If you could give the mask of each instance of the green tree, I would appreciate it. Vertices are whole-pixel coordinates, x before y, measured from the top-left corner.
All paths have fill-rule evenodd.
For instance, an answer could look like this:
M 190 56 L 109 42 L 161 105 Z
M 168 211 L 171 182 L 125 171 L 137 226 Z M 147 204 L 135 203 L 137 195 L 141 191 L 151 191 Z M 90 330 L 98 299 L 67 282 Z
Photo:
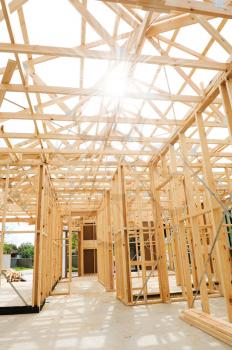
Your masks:
M 5 254 L 10 254 L 14 251 L 16 250 L 17 252 L 17 246 L 15 244 L 9 243 L 4 243 L 3 252 Z
M 72 252 L 73 254 L 77 254 L 78 248 L 78 238 L 77 233 L 73 233 L 72 236 Z
M 20 254 L 22 258 L 33 258 L 34 254 L 34 248 L 33 244 L 29 243 L 22 243 L 18 248 L 18 254 Z

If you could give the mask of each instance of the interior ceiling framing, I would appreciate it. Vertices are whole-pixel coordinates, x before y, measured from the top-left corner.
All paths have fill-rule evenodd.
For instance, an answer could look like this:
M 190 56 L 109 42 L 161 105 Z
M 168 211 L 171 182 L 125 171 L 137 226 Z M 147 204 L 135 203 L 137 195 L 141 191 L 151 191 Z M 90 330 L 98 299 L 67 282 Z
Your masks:
M 186 124 L 191 111 L 203 101 L 209 84 L 218 75 L 226 71 L 231 65 L 232 45 L 231 41 L 232 23 L 232 1 L 226 1 L 215 7 L 215 1 L 186 1 L 160 0 L 120 1 L 72 0 L 51 1 L 19 0 L 1 0 L 0 27 L 0 171 L 2 179 L 6 171 L 10 171 L 11 183 L 15 186 L 19 181 L 22 194 L 25 186 L 34 193 L 34 181 L 38 164 L 46 163 L 57 195 L 64 208 L 72 200 L 73 208 L 98 209 L 105 189 L 109 189 L 112 177 L 118 165 L 123 164 L 130 165 L 133 172 L 145 172 L 151 161 L 157 160 L 162 151 Z M 203 114 L 208 136 L 214 130 L 209 140 L 212 145 L 212 164 L 226 156 L 228 130 L 220 95 L 213 102 Z M 199 160 L 199 138 L 195 128 L 187 137 L 190 143 L 195 146 L 192 156 L 193 165 Z

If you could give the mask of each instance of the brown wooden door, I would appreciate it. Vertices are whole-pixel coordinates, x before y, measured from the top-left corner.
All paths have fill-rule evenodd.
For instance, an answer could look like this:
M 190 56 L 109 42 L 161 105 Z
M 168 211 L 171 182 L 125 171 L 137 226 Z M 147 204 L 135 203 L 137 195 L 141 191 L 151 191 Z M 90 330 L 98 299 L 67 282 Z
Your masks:
M 88 274 L 97 273 L 97 250 L 95 249 L 84 249 L 84 274 Z

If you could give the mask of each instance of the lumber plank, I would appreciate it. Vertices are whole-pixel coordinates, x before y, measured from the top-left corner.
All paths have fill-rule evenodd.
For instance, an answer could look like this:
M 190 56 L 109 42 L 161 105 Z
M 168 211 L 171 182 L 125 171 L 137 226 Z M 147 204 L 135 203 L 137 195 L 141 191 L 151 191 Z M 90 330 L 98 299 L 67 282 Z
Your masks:
M 232 324 L 223 320 L 213 317 L 199 310 L 194 309 L 190 309 L 182 312 L 180 316 L 181 319 L 189 324 L 198 328 L 223 342 L 224 342 L 232 346 Z

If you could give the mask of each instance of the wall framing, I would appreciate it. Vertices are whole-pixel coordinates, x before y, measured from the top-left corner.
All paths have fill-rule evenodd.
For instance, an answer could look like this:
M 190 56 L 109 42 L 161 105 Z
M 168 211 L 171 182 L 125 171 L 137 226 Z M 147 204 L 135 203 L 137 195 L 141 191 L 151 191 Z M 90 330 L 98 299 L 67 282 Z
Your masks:
M 98 249 L 98 278 L 108 292 L 115 290 L 117 298 L 127 305 L 180 301 L 185 300 L 188 308 L 180 318 L 232 345 L 232 217 L 231 195 L 232 191 L 232 44 L 227 29 L 232 19 L 232 4 L 227 0 L 223 7 L 215 7 L 212 1 L 134 0 L 119 0 L 101 1 L 101 6 L 111 14 L 114 27 L 111 34 L 96 16 L 86 0 L 68 0 L 68 4 L 81 19 L 80 42 L 76 47 L 48 46 L 30 42 L 30 26 L 27 15 L 27 0 L 1 1 L 0 25 L 3 21 L 8 42 L 0 43 L 0 54 L 7 58 L 0 68 L 0 221 L 1 225 L 0 250 L 0 270 L 2 270 L 2 256 L 4 240 L 9 222 L 26 222 L 35 225 L 35 259 L 32 307 L 40 308 L 62 277 L 63 245 L 69 258 L 67 279 L 70 294 L 72 242 L 72 231 L 79 229 L 79 276 L 84 274 L 84 249 Z M 86 74 L 89 61 L 106 63 L 110 71 L 123 64 L 126 68 L 126 76 L 133 88 L 121 96 L 121 91 L 114 94 L 104 90 L 108 69 L 97 83 L 89 86 Z M 45 82 L 39 74 L 38 66 L 56 62 L 60 58 L 79 62 L 79 81 L 77 86 L 55 85 Z M 207 38 L 201 48 L 192 48 L 180 36 L 190 26 L 201 29 Z M 211 300 L 215 297 L 224 298 L 227 322 L 212 317 Z M 83 239 L 84 226 L 96 219 L 98 240 L 88 242 Z M 31 122 L 31 132 L 15 127 L 12 131 L 9 125 L 12 121 L 16 123 Z M 100 101 L 95 115 L 88 115 L 86 111 L 94 99 Z M 142 66 L 146 70 L 152 67 L 151 80 L 136 75 Z M 223 59 L 211 55 L 216 46 L 223 50 Z M 98 40 L 88 41 L 88 27 L 98 35 Z M 16 16 L 22 40 L 18 43 L 14 20 Z M 18 96 L 23 96 L 25 107 L 19 104 Z M 128 100 L 138 108 L 130 109 L 126 104 Z M 166 87 L 161 84 L 159 77 L 162 72 Z M 187 113 L 178 112 L 180 104 Z M 211 77 L 202 83 L 201 76 Z M 121 30 L 121 21 L 128 30 Z M 201 311 L 196 305 L 198 299 L 201 305 Z

